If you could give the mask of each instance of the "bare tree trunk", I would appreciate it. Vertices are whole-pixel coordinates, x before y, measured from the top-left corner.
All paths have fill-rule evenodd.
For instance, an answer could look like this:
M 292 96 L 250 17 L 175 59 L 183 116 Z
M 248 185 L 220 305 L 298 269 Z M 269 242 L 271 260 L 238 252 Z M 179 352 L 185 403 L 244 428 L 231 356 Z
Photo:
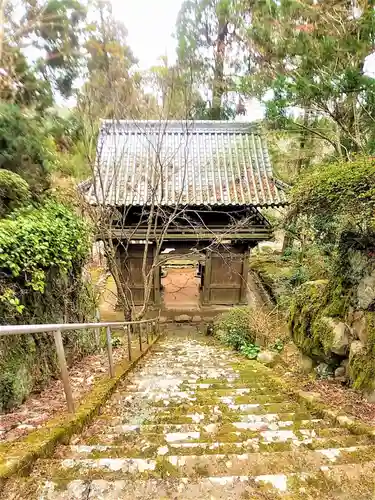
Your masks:
M 310 112 L 309 110 L 305 108 L 304 111 L 303 124 L 303 128 L 301 132 L 299 152 L 299 157 L 297 163 L 297 174 L 298 176 L 301 172 L 301 171 L 306 165 L 305 159 L 304 155 L 309 132 L 308 133 L 309 123 Z
M 296 169 L 297 175 L 300 175 L 301 172 L 306 165 L 306 159 L 304 155 L 308 138 L 309 132 L 309 125 L 310 111 L 305 108 L 304 110 L 303 123 L 303 127 L 301 131 L 299 153 Z M 285 233 L 282 249 L 282 253 L 284 253 L 289 249 L 293 248 L 294 238 L 291 233 Z
M 222 97 L 225 91 L 224 78 L 224 66 L 226 47 L 226 40 L 228 32 L 228 22 L 222 14 L 219 19 L 219 31 L 216 45 L 215 60 L 212 94 L 212 101 L 211 118 L 215 120 L 220 120 L 221 116 Z

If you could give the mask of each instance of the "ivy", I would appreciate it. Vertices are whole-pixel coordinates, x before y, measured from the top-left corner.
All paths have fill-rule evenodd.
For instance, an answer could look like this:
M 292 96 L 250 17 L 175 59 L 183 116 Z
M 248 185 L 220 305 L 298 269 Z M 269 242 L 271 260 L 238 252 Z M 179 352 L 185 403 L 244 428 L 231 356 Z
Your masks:
M 46 284 L 46 272 L 52 268 L 56 268 L 63 274 L 72 269 L 74 265 L 83 263 L 89 251 L 90 231 L 86 222 L 77 216 L 72 210 L 61 204 L 52 200 L 40 208 L 25 209 L 13 212 L 9 218 L 0 220 L 0 272 L 2 276 L 6 276 L 10 279 L 22 278 L 26 286 L 30 287 L 35 291 L 44 292 Z

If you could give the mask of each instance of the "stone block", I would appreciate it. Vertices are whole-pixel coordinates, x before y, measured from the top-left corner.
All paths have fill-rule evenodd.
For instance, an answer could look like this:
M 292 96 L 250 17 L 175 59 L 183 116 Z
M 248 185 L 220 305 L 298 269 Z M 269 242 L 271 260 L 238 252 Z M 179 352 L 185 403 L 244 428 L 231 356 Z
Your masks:
M 257 357 L 257 361 L 261 362 L 263 364 L 267 365 L 271 365 L 275 362 L 277 357 L 277 353 L 272 351 L 267 351 L 267 350 L 259 353 Z
M 186 323 L 191 322 L 191 316 L 187 315 L 188 314 L 185 314 L 177 316 L 174 319 L 175 322 L 180 323 Z
M 373 271 L 371 275 L 364 277 L 359 283 L 357 289 L 357 301 L 359 309 L 367 310 L 371 305 L 375 303 L 375 271 Z
M 363 311 L 356 311 L 353 315 L 353 319 L 352 328 L 354 337 L 359 339 L 363 344 L 367 344 L 368 336 L 367 326 L 367 322 L 366 317 Z

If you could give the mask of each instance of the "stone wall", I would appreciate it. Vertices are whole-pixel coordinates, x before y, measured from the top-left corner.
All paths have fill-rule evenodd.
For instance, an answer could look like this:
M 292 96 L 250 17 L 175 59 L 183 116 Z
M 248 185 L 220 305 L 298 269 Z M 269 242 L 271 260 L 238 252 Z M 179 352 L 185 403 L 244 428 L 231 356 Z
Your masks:
M 375 269 L 367 268 L 363 275 L 353 286 L 346 289 L 334 281 L 322 280 L 307 282 L 302 285 L 295 294 L 290 308 L 289 323 L 290 333 L 295 343 L 305 355 L 312 359 L 318 374 L 324 377 L 333 376 L 357 389 L 361 389 L 366 391 L 370 400 L 375 400 L 375 343 Z

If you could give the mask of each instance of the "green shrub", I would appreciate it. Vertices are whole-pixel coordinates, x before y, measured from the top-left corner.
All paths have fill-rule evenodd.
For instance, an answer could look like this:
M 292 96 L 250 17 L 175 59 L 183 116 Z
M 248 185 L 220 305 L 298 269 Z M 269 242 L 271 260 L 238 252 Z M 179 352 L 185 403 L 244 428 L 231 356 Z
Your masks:
M 33 195 L 38 197 L 50 187 L 50 182 L 49 173 L 54 168 L 55 156 L 55 146 L 48 133 L 45 126 L 45 122 L 37 116 L 22 110 L 17 106 L 2 103 L 0 106 L 0 168 L 9 170 L 18 174 L 27 182 Z
M 241 348 L 240 347 L 240 352 L 248 358 L 251 359 L 256 359 L 261 349 L 257 344 L 243 344 Z
M 96 304 L 93 289 L 81 274 L 90 248 L 90 230 L 85 222 L 66 206 L 52 200 L 43 205 L 14 211 L 5 219 L 0 220 L 0 324 L 16 324 L 69 323 L 89 322 L 94 316 Z M 39 391 L 54 377 L 59 374 L 53 337 L 48 333 L 0 338 L 0 411 L 6 411 L 20 404 L 33 391 Z M 92 330 L 71 332 L 62 335 L 68 364 L 72 363 L 87 354 L 94 352 L 96 346 L 95 334 Z
M 4 217 L 8 213 L 17 208 L 18 208 L 27 203 L 30 198 L 29 186 L 25 180 L 17 174 L 5 169 L 0 169 L 0 217 Z
M 215 323 L 215 331 L 223 343 L 239 351 L 242 345 L 255 342 L 255 333 L 251 328 L 251 309 L 245 306 L 243 307 L 236 307 L 221 315 Z

